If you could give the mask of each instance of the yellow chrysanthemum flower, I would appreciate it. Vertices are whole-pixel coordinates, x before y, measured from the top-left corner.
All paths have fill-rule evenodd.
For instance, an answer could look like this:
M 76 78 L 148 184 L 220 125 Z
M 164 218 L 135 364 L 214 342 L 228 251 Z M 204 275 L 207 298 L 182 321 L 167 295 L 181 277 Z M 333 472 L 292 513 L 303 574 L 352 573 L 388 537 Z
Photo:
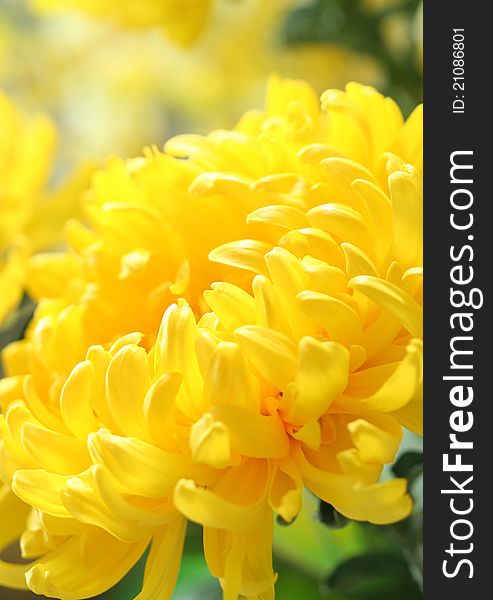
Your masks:
M 34 8 L 40 12 L 65 11 L 69 9 L 75 9 L 99 18 L 113 20 L 125 26 L 139 27 L 161 27 L 169 38 L 179 45 L 187 46 L 194 42 L 206 26 L 215 0 L 68 0 L 31 0 Z
M 315 326 L 320 335 L 304 335 L 298 343 L 275 328 L 250 324 L 263 321 L 265 314 L 265 278 L 257 277 L 254 297 L 230 284 L 219 284 L 208 294 L 211 305 L 223 305 L 218 315 L 207 313 L 197 327 L 190 307 L 183 300 L 166 311 L 155 347 L 148 353 L 139 345 L 141 334 L 127 334 L 106 351 L 102 346 L 90 347 L 86 359 L 73 370 L 62 391 L 59 416 L 31 412 L 41 406 L 31 383 L 26 384 L 27 403 L 16 401 L 9 406 L 3 425 L 3 476 L 20 499 L 33 508 L 26 522 L 26 508 L 4 490 L 4 505 L 17 506 L 19 512 L 18 531 L 11 527 L 8 540 L 21 533 L 22 556 L 36 560 L 21 567 L 0 562 L 0 581 L 5 585 L 22 588 L 24 573 L 33 592 L 63 599 L 90 597 L 112 586 L 152 542 L 140 599 L 172 597 L 185 533 L 185 517 L 203 525 L 206 558 L 212 573 L 221 580 L 225 600 L 236 600 L 239 594 L 248 598 L 273 598 L 274 576 L 271 557 L 273 510 L 288 522 L 299 512 L 303 483 L 350 518 L 386 524 L 405 517 L 412 507 L 404 479 L 377 483 L 383 463 L 392 461 L 401 439 L 401 427 L 391 411 L 408 402 L 420 385 L 420 344 L 413 340 L 402 363 L 360 369 L 363 347 L 327 340 L 326 323 Z M 272 273 L 279 273 L 284 252 L 276 250 L 266 259 Z M 292 317 L 272 309 L 272 318 Z M 304 327 L 298 311 L 296 326 Z M 273 282 L 270 297 L 278 290 Z
M 92 189 L 85 201 L 89 229 L 75 221 L 67 226 L 67 238 L 71 251 L 65 254 L 39 255 L 30 263 L 30 294 L 40 302 L 26 339 L 9 347 L 4 353 L 5 372 L 15 377 L 0 384 L 5 400 L 21 395 L 23 374 L 32 373 L 42 400 L 56 409 L 57 399 L 66 377 L 91 344 L 111 344 L 117 337 L 132 331 L 143 331 L 152 345 L 164 309 L 179 296 L 187 299 L 199 316 L 203 310 L 202 292 L 215 280 L 225 279 L 247 287 L 253 276 L 218 267 L 207 260 L 207 254 L 222 243 L 248 237 L 274 243 L 277 231 L 262 224 L 245 224 L 246 215 L 257 208 L 274 204 L 290 204 L 301 208 L 311 206 L 326 193 L 340 193 L 336 175 L 328 181 L 325 168 L 316 169 L 309 163 L 335 153 L 360 162 L 386 184 L 384 152 L 393 151 L 421 169 L 419 111 L 404 124 L 398 106 L 373 90 L 355 84 L 348 87 L 347 93 L 333 91 L 325 93 L 322 111 L 315 92 L 304 83 L 272 78 L 265 110 L 247 113 L 234 131 L 217 131 L 207 136 L 179 136 L 168 141 L 165 154 L 150 150 L 144 158 L 122 161 L 116 159 L 94 177 Z
M 401 425 L 420 431 L 422 374 L 421 325 L 421 196 L 422 126 L 419 108 L 405 123 L 396 105 L 370 88 L 351 83 L 344 92 L 326 91 L 321 106 L 312 90 L 301 82 L 272 80 L 265 111 L 246 114 L 235 131 L 173 138 L 163 154 L 151 153 L 143 160 L 113 163 L 97 177 L 87 203 L 92 229 L 70 226 L 71 253 L 38 259 L 32 270 L 33 286 L 43 298 L 27 339 L 8 348 L 4 356 L 12 377 L 3 382 L 4 418 L 0 421 L 2 502 L 12 515 L 0 548 L 21 535 L 21 550 L 33 563 L 21 566 L 0 563 L 0 583 L 23 588 L 24 576 L 34 592 L 66 599 L 90 597 L 114 584 L 152 542 L 140 599 L 172 597 L 187 518 L 203 525 L 206 560 L 212 573 L 221 580 L 225 600 L 273 598 L 275 578 L 271 562 L 273 511 L 289 522 L 299 511 L 303 484 L 350 518 L 386 524 L 405 517 L 412 507 L 403 479 L 379 483 L 382 465 L 393 460 L 401 439 Z M 175 297 L 184 296 L 190 301 L 179 300 L 166 310 L 157 336 L 156 314 Z M 200 291 L 211 277 L 224 280 L 205 293 L 203 302 Z M 211 243 L 210 262 L 204 259 Z
M 46 116 L 25 117 L 4 94 L 0 93 L 0 299 L 0 325 L 21 300 L 26 284 L 29 254 L 48 249 L 60 242 L 62 227 L 67 218 L 78 213 L 77 205 L 80 192 L 87 184 L 93 167 L 89 164 L 79 169 L 71 179 L 54 191 L 46 190 L 52 172 L 56 135 L 54 124 Z
M 17 305 L 22 297 L 25 281 L 26 260 L 28 255 L 28 242 L 25 235 L 39 202 L 41 194 L 49 176 L 52 161 L 55 139 L 55 131 L 51 122 L 44 117 L 24 118 L 5 95 L 0 92 L 0 277 L 0 325 Z

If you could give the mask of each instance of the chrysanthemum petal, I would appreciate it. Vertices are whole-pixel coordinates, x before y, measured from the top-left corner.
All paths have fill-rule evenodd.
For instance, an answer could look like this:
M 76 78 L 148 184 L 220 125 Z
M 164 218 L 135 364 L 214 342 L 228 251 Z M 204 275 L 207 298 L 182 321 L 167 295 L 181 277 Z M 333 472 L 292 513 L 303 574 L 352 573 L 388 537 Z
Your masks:
M 61 493 L 62 500 L 64 505 L 71 516 L 84 523 L 98 527 L 106 531 L 116 538 L 124 542 L 133 543 L 144 538 L 148 538 L 152 532 L 152 528 L 136 527 L 127 523 L 107 507 L 92 487 L 90 481 L 83 481 L 77 478 L 73 478 L 68 480 Z
M 193 460 L 198 464 L 205 464 L 218 469 L 222 469 L 232 466 L 239 464 L 239 456 L 234 454 L 231 447 L 231 441 L 228 429 L 222 422 L 216 422 L 210 413 L 206 413 L 191 427 L 189 440 Z
M 107 395 L 108 405 L 113 418 L 121 430 L 128 435 L 139 436 L 146 432 L 143 420 L 143 404 L 145 395 L 150 383 L 149 363 L 145 349 L 139 346 L 127 345 L 117 352 L 110 363 L 107 376 Z
M 422 334 L 422 313 L 421 309 L 414 299 L 392 283 L 370 276 L 358 276 L 349 281 L 349 286 L 367 296 L 374 302 L 398 318 L 402 325 L 410 332 L 413 337 L 419 338 Z
M 335 235 L 339 238 L 360 247 L 367 252 L 371 245 L 370 240 L 370 233 L 366 224 L 360 213 L 345 205 L 332 203 L 318 206 L 310 210 L 307 214 L 310 224 L 327 232 Z
M 62 503 L 61 496 L 61 492 L 66 482 L 71 477 L 48 473 L 44 470 L 17 470 L 12 481 L 12 488 L 15 494 L 25 502 L 30 505 L 35 507 L 44 512 L 57 517 L 69 517 L 70 515 Z
M 97 428 L 97 421 L 94 414 L 92 406 L 92 394 L 94 393 L 92 384 L 94 376 L 94 368 L 91 361 L 84 361 L 76 366 L 65 383 L 60 396 L 60 411 L 65 423 L 72 433 L 81 440 L 85 440 L 88 434 Z
M 256 315 L 255 319 L 260 326 L 272 329 L 288 335 L 291 333 L 291 329 L 288 318 L 284 311 L 278 309 L 282 304 L 281 296 L 276 288 L 268 278 L 262 275 L 258 275 L 253 279 L 252 287 L 255 301 Z
M 361 250 L 352 244 L 346 243 L 342 243 L 341 246 L 344 251 L 346 258 L 346 272 L 349 279 L 359 275 L 365 275 L 378 276 L 377 269 L 370 258 Z
M 170 600 L 175 587 L 181 561 L 181 557 L 186 531 L 186 520 L 181 517 L 177 517 L 169 524 L 159 528 L 153 536 L 150 552 L 146 562 L 142 591 L 136 596 L 135 600 Z
M 277 469 L 273 477 L 269 494 L 269 502 L 273 509 L 289 524 L 296 516 L 301 508 L 302 501 L 301 495 L 303 484 L 299 471 L 290 456 L 286 456 L 280 461 Z
M 406 404 L 393 413 L 399 420 L 403 426 L 420 435 L 423 435 L 423 390 L 420 386 L 412 399 Z
M 405 357 L 384 381 L 380 388 L 371 395 L 363 398 L 362 403 L 369 409 L 387 413 L 388 412 L 395 411 L 405 406 L 417 393 L 422 382 L 422 371 L 423 367 L 422 346 L 419 340 L 414 340 L 407 348 Z M 350 377 L 357 379 L 361 374 L 355 374 Z M 363 378 L 365 372 L 361 371 Z M 348 388 L 348 396 L 350 393 L 350 388 Z
M 170 306 L 164 314 L 156 343 L 154 355 L 154 368 L 157 373 L 178 372 L 183 376 L 182 383 L 177 394 L 177 405 L 184 414 L 192 418 L 196 418 L 200 416 L 203 407 L 202 394 L 202 379 L 195 351 L 195 347 L 197 336 L 197 329 L 194 315 L 190 307 L 186 302 L 179 300 L 177 304 Z
M 209 306 L 216 314 L 228 329 L 234 329 L 243 325 L 249 324 L 255 320 L 255 304 L 253 299 L 250 294 L 238 287 L 227 283 L 212 283 L 211 290 L 204 291 L 204 298 Z
M 263 499 L 249 505 L 240 505 L 229 501 L 206 489 L 197 487 L 193 480 L 180 480 L 175 489 L 173 498 L 177 509 L 191 520 L 201 524 L 205 527 L 224 529 L 236 533 L 244 533 L 250 530 L 258 524 L 265 508 Z
M 343 475 L 328 473 L 311 465 L 299 450 L 296 455 L 296 461 L 300 468 L 307 486 L 322 499 L 335 506 L 338 511 L 351 519 L 367 521 L 377 524 L 391 523 L 406 518 L 412 509 L 412 500 L 406 492 L 406 479 L 395 479 L 369 485 L 363 485 Z
M 263 458 L 281 458 L 289 452 L 289 441 L 282 422 L 278 416 L 266 416 L 258 414 L 244 407 L 236 405 L 223 405 L 215 405 L 212 411 L 215 419 L 225 425 L 231 437 L 232 447 L 244 456 Z
M 301 259 L 308 255 L 323 261 L 330 265 L 343 268 L 345 264 L 344 255 L 340 247 L 331 235 L 322 229 L 311 227 L 307 227 L 303 229 L 295 230 L 286 233 L 280 240 L 280 245 L 284 248 L 288 250 L 297 257 Z
M 254 240 L 242 240 L 240 241 L 227 243 L 220 246 L 209 253 L 209 260 L 249 271 L 255 273 L 266 274 L 266 268 L 264 258 L 265 255 L 272 247 L 267 243 Z
M 381 417 L 372 422 L 365 419 L 357 419 L 348 424 L 348 428 L 355 445 L 359 452 L 359 458 L 366 463 L 381 464 L 391 463 L 394 459 L 402 438 L 402 429 L 393 419 L 388 417 L 384 419 Z
M 251 325 L 237 329 L 235 335 L 239 344 L 254 367 L 265 379 L 281 390 L 285 389 L 288 383 L 294 379 L 297 359 L 297 351 L 296 344 L 289 338 L 281 333 L 258 326 Z
M 166 373 L 154 382 L 146 393 L 143 408 L 145 421 L 150 438 L 157 446 L 167 447 L 170 442 L 170 434 L 176 424 L 174 417 L 174 402 L 182 380 L 181 373 Z
M 220 342 L 215 348 L 210 361 L 204 384 L 204 395 L 208 406 L 231 404 L 247 408 L 253 411 L 258 410 L 259 404 L 258 385 L 250 372 L 243 353 L 238 344 L 230 342 Z
M 30 508 L 28 504 L 25 504 L 12 493 L 8 486 L 5 485 L 0 488 L 0 513 L 9 517 L 3 519 L 0 531 L 0 553 L 18 538 L 24 529 Z M 28 588 L 25 579 L 25 573 L 28 567 L 24 565 L 9 563 L 0 559 L 0 585 L 12 589 L 18 589 L 23 590 Z
M 290 423 L 300 425 L 319 418 L 342 392 L 347 385 L 349 358 L 349 351 L 343 346 L 334 342 L 321 342 L 314 338 L 306 337 L 299 342 L 299 361 L 294 391 L 286 397 L 287 406 L 285 418 Z
M 25 423 L 22 428 L 21 435 L 22 443 L 33 459 L 37 463 L 46 470 L 63 475 L 78 473 L 82 471 L 88 467 L 90 463 L 89 455 L 85 443 L 78 439 L 70 436 L 58 433 L 32 423 Z
M 262 207 L 247 215 L 247 223 L 264 223 L 270 225 L 277 226 L 287 230 L 301 229 L 310 225 L 303 211 L 295 207 L 286 205 L 272 205 L 270 206 Z
M 104 531 L 93 528 L 80 536 L 73 536 L 43 557 L 32 566 L 26 575 L 28 586 L 34 593 L 66 600 L 79 600 L 95 596 L 105 591 L 114 585 L 126 574 L 142 555 L 149 541 L 148 539 L 132 544 L 121 542 Z
M 134 438 L 113 435 L 108 431 L 102 430 L 97 433 L 90 435 L 88 441 L 89 451 L 94 461 L 103 464 L 121 485 L 126 493 L 147 496 L 154 498 L 166 497 L 183 474 L 189 470 L 189 460 L 181 454 L 166 452 L 155 446 L 141 440 Z
M 307 315 L 313 319 L 326 329 L 331 340 L 348 346 L 360 343 L 362 332 L 361 319 L 354 309 L 344 302 L 334 297 L 316 292 L 310 291 L 303 291 L 297 296 L 301 310 Z
M 265 509 L 265 501 L 268 491 L 270 467 L 268 461 L 250 458 L 242 461 L 238 467 L 226 470 L 210 489 L 200 488 L 192 481 L 183 480 L 175 487 L 174 500 L 176 507 L 188 517 L 211 527 L 223 528 L 232 532 L 247 532 L 257 525 Z M 224 516 L 225 520 L 221 526 L 221 521 Z
M 392 256 L 400 263 L 403 268 L 418 266 L 422 264 L 423 256 L 423 211 L 421 194 L 416 188 L 412 175 L 403 171 L 396 171 L 389 178 L 389 184 L 392 204 L 393 236 Z

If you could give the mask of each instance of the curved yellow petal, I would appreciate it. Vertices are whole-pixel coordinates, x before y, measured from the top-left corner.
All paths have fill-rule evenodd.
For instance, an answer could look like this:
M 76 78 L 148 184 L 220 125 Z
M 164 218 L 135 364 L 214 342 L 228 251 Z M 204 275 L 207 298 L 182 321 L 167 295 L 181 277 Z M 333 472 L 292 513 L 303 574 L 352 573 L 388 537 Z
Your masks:
M 140 509 L 132 505 L 117 493 L 112 487 L 102 467 L 95 465 L 84 479 L 76 478 L 68 479 L 61 493 L 62 502 L 71 515 L 81 522 L 102 528 L 120 540 L 126 542 L 135 542 L 152 535 L 153 528 L 168 522 L 172 517 L 172 513 L 168 510 L 154 513 Z
M 238 343 L 255 369 L 269 382 L 281 390 L 285 389 L 289 382 L 293 380 L 296 372 L 297 352 L 296 344 L 288 337 L 276 331 L 258 326 L 251 325 L 237 329 L 235 333 Z
M 246 292 L 239 287 L 228 283 L 220 282 L 216 282 L 211 285 L 211 290 L 206 290 L 204 293 L 205 300 L 209 306 L 228 329 L 233 329 L 251 323 L 255 320 L 255 302 L 251 295 Z
M 28 586 L 36 594 L 67 600 L 80 600 L 98 595 L 115 585 L 130 570 L 140 557 L 149 543 L 149 538 L 132 544 L 120 541 L 104 531 L 92 527 L 84 534 L 72 537 L 44 556 L 32 566 L 26 575 Z
M 273 517 L 271 509 L 266 508 L 258 525 L 250 531 L 245 533 L 233 533 L 208 527 L 204 527 L 204 550 L 208 566 L 212 574 L 220 579 L 224 598 L 230 600 L 235 600 L 238 596 L 253 599 L 259 598 L 274 600 L 274 583 L 276 578 L 272 566 L 272 549 Z
M 406 492 L 407 483 L 405 479 L 394 479 L 379 483 L 365 485 L 345 475 L 326 472 L 313 466 L 299 449 L 295 455 L 295 459 L 302 473 L 306 485 L 320 498 L 333 505 L 340 512 L 351 519 L 371 522 L 377 524 L 385 524 L 395 522 L 408 516 L 412 509 L 412 499 Z
M 346 273 L 341 269 L 318 259 L 309 256 L 305 256 L 302 261 L 303 270 L 309 275 L 310 283 L 308 289 L 325 294 L 335 294 L 346 292 L 347 277 Z
M 402 429 L 395 420 L 389 417 L 384 419 L 382 415 L 373 421 L 361 418 L 353 421 L 348 424 L 348 430 L 350 431 L 352 439 L 359 452 L 359 458 L 363 461 L 367 463 L 383 464 L 390 463 L 394 460 L 402 439 Z
M 410 332 L 412 336 L 418 338 L 422 337 L 422 309 L 412 297 L 392 283 L 372 276 L 359 276 L 350 280 L 348 285 L 366 296 L 371 300 L 396 317 L 405 328 Z
M 23 378 L 23 388 L 25 400 L 27 405 L 39 422 L 47 428 L 63 434 L 69 433 L 69 432 L 59 415 L 54 412 L 48 404 L 41 399 L 35 387 L 33 376 L 29 374 Z
M 289 441 L 282 422 L 277 415 L 273 416 L 264 416 L 240 406 L 223 404 L 214 406 L 212 410 L 215 419 L 225 425 L 230 435 L 232 447 L 242 455 L 257 458 L 281 458 L 289 452 Z
M 389 176 L 389 183 L 392 206 L 393 232 L 393 244 L 391 250 L 391 255 L 393 259 L 399 262 L 404 269 L 422 265 L 423 259 L 423 209 L 421 193 L 416 187 L 412 175 L 404 171 L 396 171 Z
M 181 454 L 166 452 L 160 448 L 138 439 L 113 435 L 108 430 L 102 430 L 90 435 L 88 441 L 89 451 L 94 462 L 105 466 L 126 493 L 159 498 L 168 496 L 176 483 L 190 467 L 189 459 Z
M 221 469 L 238 464 L 238 457 L 233 454 L 229 432 L 223 423 L 215 421 L 210 413 L 205 413 L 191 428 L 189 441 L 193 459 L 197 464 L 206 464 L 218 469 Z
M 22 443 L 33 459 L 38 464 L 49 472 L 65 475 L 76 474 L 87 468 L 90 464 L 90 460 L 86 445 L 85 443 L 78 439 L 70 436 L 58 433 L 32 423 L 26 423 L 22 426 L 21 435 Z
M 184 300 L 180 300 L 175 304 L 171 305 L 165 312 L 161 324 L 156 342 L 154 353 L 154 365 L 156 373 L 177 372 L 183 376 L 182 384 L 177 394 L 176 403 L 178 407 L 184 414 L 192 419 L 199 418 L 203 410 L 202 389 L 203 383 L 195 351 L 195 346 L 197 339 L 197 328 L 195 318 L 189 305 Z
M 150 384 L 149 364 L 147 354 L 144 348 L 132 345 L 127 345 L 117 352 L 109 364 L 106 383 L 108 405 L 115 423 L 126 435 L 139 437 L 146 432 L 144 423 L 143 412 L 144 397 Z
M 149 555 L 147 559 L 144 574 L 143 586 L 141 591 L 134 600 L 171 600 L 179 571 L 186 530 L 186 520 L 178 516 L 169 524 L 158 529 L 153 536 Z
M 269 492 L 269 502 L 272 508 L 283 518 L 285 522 L 290 523 L 297 515 L 301 508 L 302 503 L 301 494 L 303 487 L 303 483 L 299 472 L 291 457 L 287 456 L 280 461 L 277 469 L 274 474 Z
M 359 212 L 347 206 L 340 204 L 332 203 L 318 206 L 310 210 L 307 214 L 310 224 L 314 227 L 322 229 L 330 233 L 335 235 L 341 239 L 358 246 L 364 251 L 368 251 L 371 246 L 371 238 L 367 225 Z
M 62 389 L 60 397 L 60 411 L 65 424 L 74 435 L 81 440 L 85 440 L 90 432 L 97 429 L 97 420 L 94 414 L 93 407 L 93 395 L 97 393 L 93 385 L 95 374 L 93 363 L 87 360 L 77 364 L 69 376 Z
M 307 290 L 299 293 L 297 297 L 301 310 L 307 315 L 327 330 L 331 340 L 335 341 L 347 346 L 360 343 L 362 331 L 361 319 L 354 309 L 345 302 L 337 298 L 316 292 Z
M 392 227 L 391 204 L 389 198 L 381 188 L 365 179 L 357 179 L 351 183 L 351 187 L 358 193 L 364 202 L 371 222 L 371 228 L 373 232 L 375 261 L 378 263 L 386 256 L 392 239 Z
M 400 421 L 403 426 L 420 435 L 423 435 L 423 388 L 421 385 L 416 392 L 415 396 L 406 404 L 391 414 L 393 414 Z
M 270 206 L 262 207 L 254 211 L 247 216 L 247 223 L 264 223 L 270 225 L 277 226 L 287 230 L 300 229 L 310 226 L 304 212 L 295 207 L 287 205 L 272 205 Z
M 181 479 L 176 486 L 173 497 L 177 509 L 187 518 L 204 526 L 219 529 L 224 529 L 236 533 L 245 533 L 260 523 L 265 508 L 265 499 L 261 498 L 252 504 L 242 505 L 227 500 L 213 492 L 206 489 L 197 487 L 193 481 Z
M 404 358 L 384 381 L 380 388 L 372 394 L 361 399 L 362 404 L 372 410 L 388 413 L 399 409 L 403 407 L 412 400 L 422 385 L 422 372 L 423 366 L 422 343 L 420 340 L 414 340 L 408 345 L 406 354 Z M 358 378 L 359 373 L 354 373 L 351 378 Z M 361 374 L 365 374 L 362 370 Z
M 252 282 L 252 286 L 255 302 L 256 315 L 255 318 L 258 325 L 272 329 L 284 334 L 291 335 L 291 329 L 288 317 L 284 310 L 280 309 L 282 305 L 281 296 L 279 292 L 269 279 L 262 275 L 257 275 Z
M 216 248 L 209 253 L 209 260 L 252 272 L 256 274 L 262 274 L 266 275 L 265 254 L 271 250 L 272 246 L 264 242 L 246 239 L 238 241 L 226 243 Z
M 282 299 L 287 299 L 295 295 L 304 288 L 307 281 L 307 277 L 298 258 L 286 249 L 281 247 L 275 247 L 266 254 L 265 259 L 271 279 L 273 283 L 279 291 Z
M 331 404 L 343 391 L 347 385 L 349 362 L 349 351 L 343 346 L 334 342 L 321 342 L 314 338 L 306 337 L 299 342 L 299 362 L 294 387 L 286 396 L 285 418 L 290 424 L 303 425 L 309 421 L 318 419 L 328 409 Z
M 258 410 L 260 398 L 258 387 L 255 380 L 250 373 L 248 364 L 238 344 L 230 342 L 220 342 L 215 348 L 209 363 L 204 383 L 204 395 L 207 406 L 212 407 L 218 404 L 231 404 L 247 408 L 253 411 Z
M 176 373 L 167 373 L 163 375 L 153 383 L 146 393 L 144 400 L 144 417 L 148 432 L 151 439 L 156 445 L 166 448 L 175 446 L 170 439 L 173 434 L 176 427 L 176 422 L 174 418 L 174 402 L 178 391 L 182 381 L 182 375 Z
M 5 485 L 0 488 L 0 553 L 2 553 L 10 544 L 18 539 L 25 528 L 30 507 L 17 498 L 11 491 L 8 486 Z M 10 563 L 0 559 L 0 585 L 12 589 L 27 589 L 25 574 L 29 567 L 26 565 Z
M 340 245 L 345 254 L 346 260 L 346 272 L 349 279 L 359 275 L 367 275 L 378 276 L 377 268 L 370 258 L 360 249 L 352 244 L 344 242 Z
M 66 518 L 71 516 L 62 503 L 61 496 L 61 491 L 67 481 L 70 477 L 66 476 L 51 474 L 43 470 L 17 470 L 14 475 L 12 483 L 12 489 L 16 495 L 28 504 L 39 509 L 41 511 L 54 516 Z

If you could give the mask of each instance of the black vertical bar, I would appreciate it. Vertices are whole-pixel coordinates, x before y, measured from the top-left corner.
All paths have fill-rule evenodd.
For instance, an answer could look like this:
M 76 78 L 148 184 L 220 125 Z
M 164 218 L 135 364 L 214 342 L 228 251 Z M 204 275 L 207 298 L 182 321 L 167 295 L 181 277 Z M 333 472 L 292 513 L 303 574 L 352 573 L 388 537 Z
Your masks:
M 425 63 L 424 82 L 425 114 L 425 450 L 424 599 L 474 600 L 493 597 L 489 584 L 493 571 L 491 544 L 493 512 L 493 421 L 489 419 L 493 393 L 489 378 L 493 373 L 493 328 L 488 318 L 493 270 L 493 191 L 488 184 L 488 177 L 493 173 L 491 136 L 493 107 L 491 89 L 493 29 L 487 13 L 489 3 L 427 0 L 424 14 Z

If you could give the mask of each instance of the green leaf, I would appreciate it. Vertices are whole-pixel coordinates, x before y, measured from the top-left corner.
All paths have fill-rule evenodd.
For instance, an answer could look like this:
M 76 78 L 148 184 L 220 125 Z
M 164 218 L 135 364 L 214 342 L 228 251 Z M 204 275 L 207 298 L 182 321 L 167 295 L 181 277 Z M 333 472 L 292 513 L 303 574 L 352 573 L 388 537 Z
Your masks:
M 408 478 L 409 473 L 413 471 L 416 467 L 421 466 L 422 468 L 423 460 L 423 456 L 422 452 L 416 451 L 409 451 L 404 453 L 403 453 L 392 467 L 392 471 L 393 471 L 396 477 L 401 477 Z
M 276 561 L 275 569 L 279 576 L 276 585 L 276 598 L 283 600 L 321 600 L 325 598 L 330 598 L 330 600 L 337 600 L 331 596 L 329 597 L 327 591 L 318 578 L 313 578 L 302 572 L 293 568 L 290 563 Z
M 347 526 L 350 520 L 337 511 L 332 505 L 325 502 L 326 501 L 321 500 L 319 506 L 319 510 L 317 516 L 320 522 L 330 528 L 339 529 Z
M 414 580 L 404 559 L 398 554 L 391 552 L 371 552 L 348 560 L 339 565 L 329 578 L 327 584 L 330 592 L 335 592 L 341 594 L 348 600 L 421 600 L 422 592 Z
M 408 486 L 412 495 L 416 501 L 421 501 L 422 495 L 422 480 L 421 482 L 423 471 L 423 456 L 422 452 L 416 451 L 409 451 L 402 454 L 392 467 L 392 471 L 395 476 L 406 478 L 408 481 Z

